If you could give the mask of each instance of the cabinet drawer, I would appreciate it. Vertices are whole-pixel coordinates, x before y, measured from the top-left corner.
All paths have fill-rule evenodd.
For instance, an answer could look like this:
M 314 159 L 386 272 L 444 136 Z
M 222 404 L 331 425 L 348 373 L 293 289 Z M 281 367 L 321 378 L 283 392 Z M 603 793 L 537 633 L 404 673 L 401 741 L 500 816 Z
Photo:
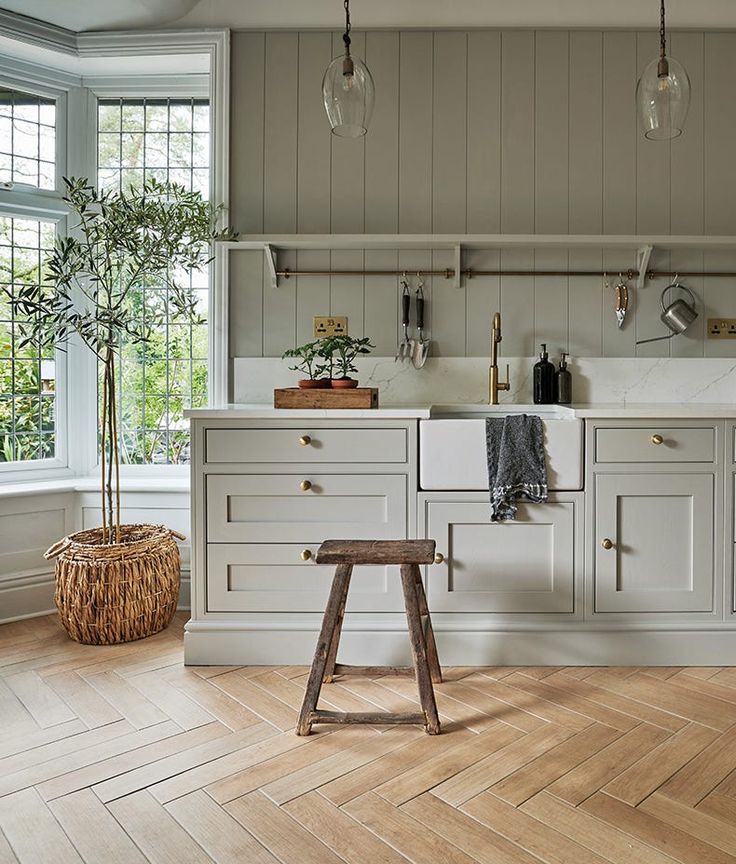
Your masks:
M 305 424 L 304 428 L 272 428 L 206 429 L 205 460 L 208 464 L 233 463 L 405 463 L 408 457 L 407 429 L 401 428 L 313 428 Z
M 323 612 L 334 573 L 334 566 L 314 564 L 313 559 L 319 544 L 208 544 L 207 549 L 207 608 L 211 612 Z M 347 608 L 349 612 L 400 611 L 402 607 L 399 567 L 355 567 L 352 574 Z M 306 548 L 312 557 L 304 561 L 301 556 Z
M 637 427 L 596 428 L 595 457 L 597 462 L 618 463 L 714 462 L 716 453 L 716 427 L 684 427 L 652 425 Z
M 304 472 L 296 474 L 230 475 L 208 475 L 206 479 L 207 509 L 207 542 L 241 543 L 278 542 L 320 543 L 325 539 L 380 539 L 405 538 L 407 527 L 407 477 L 403 475 L 371 475 L 313 474 Z M 305 480 L 311 485 L 305 492 L 300 486 Z

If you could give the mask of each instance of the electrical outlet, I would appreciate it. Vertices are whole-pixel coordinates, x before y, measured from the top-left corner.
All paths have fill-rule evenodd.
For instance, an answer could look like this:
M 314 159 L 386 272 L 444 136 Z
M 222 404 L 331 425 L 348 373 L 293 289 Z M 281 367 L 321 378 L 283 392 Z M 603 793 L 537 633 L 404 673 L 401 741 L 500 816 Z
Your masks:
M 736 339 L 736 319 L 732 318 L 709 318 L 707 322 L 707 332 L 708 338 L 715 339 L 719 338 Z
M 323 316 L 314 316 L 313 321 L 313 334 L 316 338 L 335 335 L 348 335 L 348 319 L 344 316 L 333 316 L 329 317 Z

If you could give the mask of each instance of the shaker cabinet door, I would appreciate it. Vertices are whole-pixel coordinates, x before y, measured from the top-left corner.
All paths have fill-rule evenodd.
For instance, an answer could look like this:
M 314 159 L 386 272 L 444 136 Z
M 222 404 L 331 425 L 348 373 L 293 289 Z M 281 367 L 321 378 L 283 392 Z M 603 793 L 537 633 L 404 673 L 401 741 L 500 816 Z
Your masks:
M 684 474 L 598 474 L 595 478 L 595 534 L 591 536 L 595 546 L 595 612 L 705 612 L 713 609 L 715 505 L 715 477 L 711 474 Z
M 558 500 L 545 504 L 521 504 L 515 522 L 491 523 L 489 502 L 427 501 L 427 536 L 436 540 L 437 550 L 445 559 L 441 563 L 428 567 L 429 604 L 432 612 L 527 613 L 572 613 L 574 609 L 575 541 L 575 501 Z

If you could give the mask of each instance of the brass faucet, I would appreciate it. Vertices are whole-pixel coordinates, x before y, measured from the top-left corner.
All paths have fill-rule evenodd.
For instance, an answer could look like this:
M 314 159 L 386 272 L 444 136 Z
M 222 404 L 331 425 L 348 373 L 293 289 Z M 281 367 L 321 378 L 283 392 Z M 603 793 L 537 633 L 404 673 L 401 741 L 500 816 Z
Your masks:
M 489 393 L 488 404 L 498 404 L 498 391 L 510 391 L 509 374 L 509 365 L 506 363 L 506 382 L 499 381 L 498 358 L 498 343 L 502 340 L 501 329 L 501 317 L 499 312 L 496 312 L 493 318 L 491 334 L 491 364 L 489 368 Z

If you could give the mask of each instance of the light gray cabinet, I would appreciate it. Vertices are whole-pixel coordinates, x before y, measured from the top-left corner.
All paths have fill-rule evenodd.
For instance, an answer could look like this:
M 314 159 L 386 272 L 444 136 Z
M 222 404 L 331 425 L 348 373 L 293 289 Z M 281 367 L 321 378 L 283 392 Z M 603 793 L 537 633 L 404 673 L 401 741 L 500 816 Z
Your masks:
M 595 480 L 596 543 L 595 564 L 595 611 L 600 612 L 705 612 L 713 609 L 714 555 L 714 478 L 712 474 L 643 474 L 598 474 Z
M 443 561 L 427 570 L 429 605 L 433 612 L 527 613 L 573 613 L 575 597 L 576 549 L 579 538 L 578 519 L 582 502 L 582 493 L 556 493 L 547 504 L 521 504 L 515 522 L 491 523 L 487 494 L 458 493 L 459 499 L 447 500 L 446 496 L 427 494 L 424 498 L 425 536 L 434 538 Z

